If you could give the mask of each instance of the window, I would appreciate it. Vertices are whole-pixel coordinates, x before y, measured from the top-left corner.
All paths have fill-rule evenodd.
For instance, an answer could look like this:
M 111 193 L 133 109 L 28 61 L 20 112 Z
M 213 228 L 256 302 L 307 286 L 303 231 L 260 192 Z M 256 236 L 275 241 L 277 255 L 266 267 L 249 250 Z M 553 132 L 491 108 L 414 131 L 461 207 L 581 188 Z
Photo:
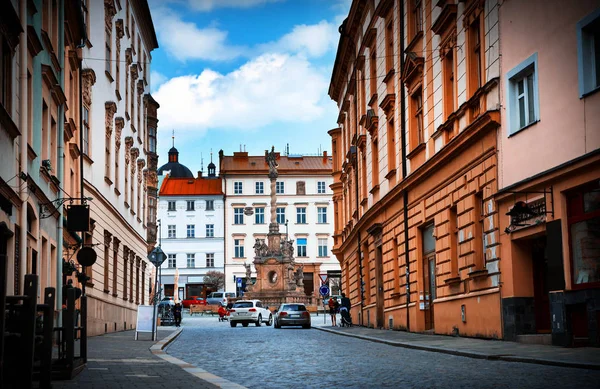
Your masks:
M 450 254 L 450 270 L 451 274 L 450 277 L 459 277 L 458 268 L 459 246 L 458 233 L 458 227 L 457 206 L 455 205 L 450 208 L 449 215 L 449 224 L 450 246 L 451 249 Z
M 422 91 L 420 87 L 411 97 L 413 122 L 411 127 L 412 127 L 414 145 L 413 149 L 424 142 L 423 125 L 423 118 L 422 95 Z
M 285 208 L 283 207 L 279 207 L 276 209 L 276 213 L 277 223 L 282 225 L 285 224 Z
M 507 79 L 508 99 L 507 110 L 509 121 L 508 135 L 512 135 L 539 120 L 538 86 L 537 71 L 537 52 L 507 73 Z
M 443 83 L 444 115 L 446 119 L 454 112 L 455 86 L 454 79 L 454 48 L 448 46 L 446 54 L 443 57 Z
M 325 183 L 324 181 L 320 181 L 318 182 L 317 183 L 317 193 L 320 194 L 325 194 L 326 192 L 326 188 Z
M 297 224 L 306 224 L 306 207 L 300 207 L 296 209 L 297 211 Z
M 187 225 L 187 238 L 194 238 L 195 236 L 195 225 Z
M 168 201 L 168 211 L 175 211 L 176 209 L 176 202 L 174 201 Z
M 571 257 L 572 274 L 573 284 L 576 286 L 587 284 L 595 284 L 600 285 L 600 264 L 599 245 L 598 243 L 600 235 L 600 183 L 596 182 L 567 196 L 568 223 Z
M 469 53 L 468 63 L 469 69 L 469 89 L 471 96 L 480 87 L 482 86 L 482 69 L 481 71 L 482 63 L 481 30 L 479 17 L 476 17 L 469 27 L 468 33 Z
M 234 257 L 237 258 L 244 258 L 244 240 L 242 239 L 234 239 Z
M 410 12 L 409 19 L 410 17 L 409 24 L 409 39 L 414 39 L 415 35 L 422 31 L 422 0 L 410 0 L 410 6 L 409 10 Z
M 389 19 L 386 26 L 385 34 L 386 44 L 385 48 L 386 64 L 386 75 L 394 68 L 394 45 L 393 26 L 394 28 L 393 21 L 393 17 L 390 12 Z
M 393 115 L 393 111 L 392 109 L 390 117 L 387 123 L 387 147 L 388 169 L 388 173 L 392 174 L 392 173 L 396 168 L 396 163 L 395 140 L 395 129 Z M 385 176 L 388 177 L 396 177 L 393 175 L 391 176 Z
M 206 256 L 206 267 L 214 267 L 214 253 L 207 253 Z
M 264 214 L 264 208 L 255 208 L 255 224 L 263 224 L 265 223 Z
M 90 152 L 89 145 L 90 135 L 89 114 L 89 108 L 85 106 L 84 105 L 83 112 L 83 151 L 82 149 L 83 154 L 90 156 L 89 155 L 89 150 Z
M 176 225 L 168 225 L 168 238 L 176 238 Z
M 187 267 L 190 268 L 195 268 L 195 254 L 187 254 Z
M 264 183 L 262 182 L 256 182 L 255 185 L 255 193 L 258 194 L 263 194 L 264 192 Z
M 155 128 L 151 126 L 149 127 L 148 128 L 148 142 L 149 152 L 154 153 L 156 153 L 156 146 L 157 142 L 156 137 L 156 128 Z
M 480 192 L 475 195 L 474 204 L 475 206 L 473 211 L 474 213 L 473 219 L 475 222 L 475 259 L 476 269 L 485 269 L 486 263 L 486 248 L 487 248 L 485 236 L 485 225 L 484 206 L 483 193 Z
M 111 35 L 112 23 L 111 21 L 111 25 L 105 29 L 105 70 L 108 75 L 110 75 L 111 71 L 112 53 L 112 46 Z
M 321 257 L 327 257 L 328 255 L 328 249 L 327 238 L 318 238 L 318 256 Z
M 578 76 L 580 97 L 584 97 L 585 95 L 594 91 L 600 87 L 600 9 L 598 9 L 580 21 L 576 25 L 578 49 Z
M 379 152 L 377 138 L 375 137 L 371 137 L 371 170 L 372 188 L 375 188 L 379 183 Z
M 194 211 L 195 209 L 195 202 L 193 201 L 187 201 L 187 211 Z
M 377 93 L 377 65 L 376 48 L 374 43 L 369 49 L 370 56 L 369 63 L 369 71 L 370 87 L 370 91 L 371 97 Z
M 322 224 L 328 223 L 327 222 L 327 207 L 317 207 L 318 220 L 317 223 Z
M 307 239 L 305 238 L 298 238 L 297 241 L 297 256 L 300 257 L 307 257 Z
M 0 62 L 0 104 L 2 104 L 7 112 L 11 113 L 11 101 L 12 95 L 11 91 L 12 75 L 12 52 L 6 40 L 3 36 L 0 36 L 0 51 L 1 55 Z
M 214 237 L 214 224 L 206 224 L 206 237 Z
M 234 182 L 234 194 L 242 194 L 242 182 Z
M 234 224 L 235 224 L 239 225 L 244 224 L 244 209 L 242 208 L 234 208 Z
M 176 268 L 176 255 L 174 254 L 168 254 L 168 268 Z
M 213 211 L 214 209 L 214 200 L 206 200 L 206 210 L 209 211 Z
M 284 182 L 278 182 L 280 181 L 276 182 L 276 194 L 284 194 Z

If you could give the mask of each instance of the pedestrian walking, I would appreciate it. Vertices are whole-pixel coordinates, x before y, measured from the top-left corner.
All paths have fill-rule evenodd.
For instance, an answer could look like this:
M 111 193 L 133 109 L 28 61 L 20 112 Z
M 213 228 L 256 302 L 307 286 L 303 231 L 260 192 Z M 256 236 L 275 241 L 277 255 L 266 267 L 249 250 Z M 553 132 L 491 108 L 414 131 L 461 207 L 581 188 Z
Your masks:
M 177 302 L 173 308 L 173 313 L 176 327 L 180 327 L 180 325 L 182 317 L 182 307 L 181 303 Z
M 332 326 L 336 326 L 336 318 L 337 310 L 339 305 L 336 298 L 330 297 L 328 303 L 329 310 L 331 318 L 332 324 Z

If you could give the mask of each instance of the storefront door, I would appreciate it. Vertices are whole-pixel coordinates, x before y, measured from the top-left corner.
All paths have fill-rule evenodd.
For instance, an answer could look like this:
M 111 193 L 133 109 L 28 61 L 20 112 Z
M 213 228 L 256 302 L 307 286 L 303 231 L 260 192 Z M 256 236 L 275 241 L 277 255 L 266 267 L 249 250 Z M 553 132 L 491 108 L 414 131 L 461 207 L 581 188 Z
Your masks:
M 546 237 L 535 239 L 532 243 L 532 255 L 534 282 L 534 303 L 536 330 L 539 333 L 551 333 L 551 328 L 550 307 L 549 298 L 548 277 L 549 273 L 548 268 L 548 259 L 546 255 Z

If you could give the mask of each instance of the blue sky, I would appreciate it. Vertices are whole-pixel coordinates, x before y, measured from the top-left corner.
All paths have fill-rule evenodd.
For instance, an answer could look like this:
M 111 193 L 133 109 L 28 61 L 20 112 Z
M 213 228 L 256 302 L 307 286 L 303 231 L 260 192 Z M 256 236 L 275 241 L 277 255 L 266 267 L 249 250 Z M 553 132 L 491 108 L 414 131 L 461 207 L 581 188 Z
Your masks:
M 320 150 L 331 150 L 331 142 L 327 132 L 336 126 L 337 107 L 327 94 L 339 36 L 338 27 L 348 13 L 350 0 L 149 0 L 150 6 L 160 48 L 152 52 L 151 92 L 159 104 L 159 166 L 166 163 L 173 129 L 175 133 L 175 145 L 180 153 L 180 161 L 194 172 L 200 170 L 202 153 L 205 172 L 212 148 L 215 163 L 220 149 L 229 155 L 243 147 L 251 154 L 261 154 L 272 145 L 281 153 L 288 143 L 292 154 L 315 154 Z

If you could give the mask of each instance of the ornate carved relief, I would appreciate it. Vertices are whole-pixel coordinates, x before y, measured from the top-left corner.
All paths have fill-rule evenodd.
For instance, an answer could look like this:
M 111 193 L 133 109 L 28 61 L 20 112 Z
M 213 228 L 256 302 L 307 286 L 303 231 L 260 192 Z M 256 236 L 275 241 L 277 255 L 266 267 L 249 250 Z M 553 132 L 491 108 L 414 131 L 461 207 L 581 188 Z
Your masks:
M 122 130 L 124 126 L 124 118 L 122 117 L 118 117 L 116 118 L 115 119 L 115 140 L 116 148 L 119 149 L 121 145 L 121 138 Z
M 144 92 L 144 81 L 140 79 L 137 84 L 137 92 L 140 97 Z M 139 96 L 138 99 L 139 101 Z
M 134 64 L 130 66 L 130 67 L 132 82 L 132 90 L 134 86 L 135 87 L 134 81 L 137 80 L 138 76 L 138 68 L 136 64 Z
M 105 27 L 112 30 L 112 20 L 117 11 L 115 6 L 114 4 L 114 0 L 104 0 L 105 18 Z
M 137 160 L 137 159 L 139 155 L 139 149 L 136 147 L 132 148 L 131 148 L 130 152 L 131 156 L 131 160 L 133 161 Z M 131 172 L 132 180 L 135 175 L 136 171 L 136 163 L 131 163 Z
M 82 70 L 82 81 L 83 85 L 82 86 L 83 100 L 86 105 L 91 105 L 91 90 L 93 85 L 95 84 L 96 80 L 95 72 L 91 69 L 87 68 Z
M 142 182 L 143 177 L 142 170 L 143 169 L 145 165 L 145 161 L 143 158 L 139 158 L 137 161 L 137 166 L 139 174 L 138 175 L 138 184 L 141 184 Z
M 126 164 L 129 164 L 130 160 L 130 154 L 133 143 L 133 137 L 129 136 L 127 137 L 125 137 L 125 160 Z
M 107 102 L 105 102 L 105 108 L 106 112 L 105 119 L 106 137 L 109 138 L 111 137 L 113 129 L 113 119 L 115 112 L 116 114 L 117 107 L 115 103 L 111 101 Z
M 124 35 L 123 20 L 124 19 L 119 19 L 115 22 L 115 26 L 117 39 L 118 40 L 122 39 Z M 120 47 L 120 43 L 117 41 L 119 45 Z
M 129 67 L 132 63 L 132 50 L 131 48 L 127 48 L 125 52 L 125 54 L 126 66 Z

